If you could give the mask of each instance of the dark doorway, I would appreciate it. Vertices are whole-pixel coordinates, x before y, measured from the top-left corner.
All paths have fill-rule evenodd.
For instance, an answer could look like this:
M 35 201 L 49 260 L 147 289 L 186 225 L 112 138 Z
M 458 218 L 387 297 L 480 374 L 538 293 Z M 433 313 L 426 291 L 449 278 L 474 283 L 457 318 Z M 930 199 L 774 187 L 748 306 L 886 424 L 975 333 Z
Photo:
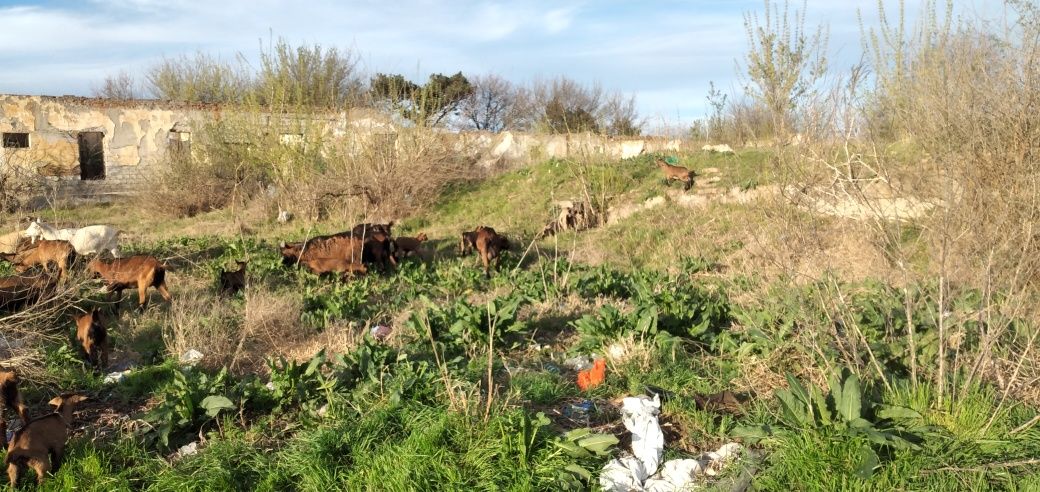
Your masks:
M 103 132 L 79 132 L 78 137 L 79 153 L 81 176 L 81 180 L 100 180 L 105 178 L 105 168 L 103 146 Z

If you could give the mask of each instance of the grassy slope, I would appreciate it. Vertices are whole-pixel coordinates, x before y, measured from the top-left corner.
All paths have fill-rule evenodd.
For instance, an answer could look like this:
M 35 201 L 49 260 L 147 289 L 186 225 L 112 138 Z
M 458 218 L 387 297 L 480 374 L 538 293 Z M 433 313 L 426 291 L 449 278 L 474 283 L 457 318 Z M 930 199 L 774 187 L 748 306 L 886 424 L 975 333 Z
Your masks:
M 753 288 L 769 297 L 730 305 L 736 324 L 711 327 L 718 334 L 685 342 L 630 345 L 630 357 L 612 363 L 605 384 L 584 396 L 572 383 L 574 374 L 559 368 L 560 360 L 583 350 L 597 351 L 627 337 L 606 336 L 589 340 L 574 333 L 566 323 L 607 303 L 631 311 L 637 301 L 583 288 L 581 278 L 599 286 L 637 282 L 614 269 L 645 276 L 649 269 L 669 269 L 675 276 L 655 277 L 651 284 L 669 293 L 693 286 L 728 289 L 731 299 L 754 287 L 727 272 L 711 273 L 682 257 L 704 257 L 731 267 L 745 247 L 742 232 L 770 221 L 755 205 L 709 205 L 706 209 L 656 208 L 602 229 L 540 241 L 541 251 L 572 251 L 577 262 L 611 265 L 610 270 L 579 270 L 565 280 L 542 267 L 549 263 L 530 264 L 513 278 L 501 275 L 488 282 L 475 273 L 473 259 L 443 259 L 429 266 L 409 265 L 395 278 L 376 277 L 341 286 L 279 268 L 270 244 L 283 234 L 304 235 L 298 227 L 257 227 L 261 241 L 213 237 L 183 238 L 200 232 L 231 237 L 225 211 L 190 220 L 139 223 L 143 218 L 121 215 L 118 207 L 95 207 L 57 212 L 58 217 L 115 223 L 130 230 L 146 231 L 132 248 L 182 260 L 173 288 L 176 303 L 198 288 L 209 289 L 214 269 L 242 254 L 253 258 L 251 274 L 276 296 L 303 296 L 309 329 L 317 333 L 337 331 L 341 319 L 389 323 L 410 312 L 423 312 L 422 294 L 445 310 L 459 299 L 508 298 L 521 290 L 534 299 L 517 317 L 538 333 L 520 332 L 502 351 L 494 366 L 501 394 L 485 421 L 480 395 L 486 368 L 479 343 L 444 342 L 451 375 L 471 409 L 455 411 L 421 332 L 411 332 L 401 323 L 393 346 L 417 365 L 393 363 L 375 381 L 357 383 L 284 410 L 258 410 L 249 415 L 204 420 L 171 436 L 173 447 L 196 439 L 200 425 L 208 439 L 200 454 L 171 463 L 162 458 L 169 449 L 109 428 L 100 439 L 74 439 L 65 466 L 42 490 L 292 490 L 560 490 L 557 476 L 565 465 L 577 463 L 595 471 L 605 458 L 570 459 L 551 442 L 563 431 L 579 425 L 559 413 L 580 398 L 591 398 L 601 409 L 590 423 L 620 434 L 614 400 L 653 387 L 669 391 L 662 418 L 669 426 L 666 458 L 695 456 L 730 440 L 733 429 L 765 423 L 783 431 L 761 441 L 744 465 L 757 467 L 755 487 L 762 490 L 1029 489 L 1040 486 L 1040 475 L 1035 470 L 987 464 L 1021 460 L 1040 453 L 1040 432 L 1034 429 L 1009 436 L 1009 430 L 1030 419 L 1036 410 L 1019 404 L 998 414 L 993 426 L 984 428 L 995 408 L 993 392 L 982 387 L 953 404 L 937 406 L 928 386 L 888 391 L 866 384 L 865 399 L 919 411 L 927 437 L 916 450 L 874 446 L 881 462 L 869 480 L 857 476 L 868 439 L 835 426 L 788 426 L 766 388 L 782 386 L 783 371 L 801 372 L 815 355 L 805 351 L 805 340 L 788 322 L 812 330 L 819 321 L 814 292 L 777 283 Z M 448 250 L 458 232 L 484 223 L 514 235 L 529 236 L 543 225 L 551 199 L 572 197 L 578 189 L 567 163 L 546 162 L 456 190 L 426 214 L 403 221 L 401 232 L 428 231 Z M 170 329 L 169 307 L 157 307 L 142 315 L 124 314 L 114 333 L 117 349 L 138 353 L 142 368 L 112 390 L 101 385 L 100 376 L 84 373 L 76 355 L 63 346 L 49 349 L 46 366 L 56 383 L 26 390 L 27 399 L 36 402 L 57 389 L 89 390 L 101 400 L 140 417 L 159 400 L 176 394 L 172 376 L 178 369 L 164 349 L 160 335 Z M 642 201 L 658 194 L 663 186 L 648 158 L 594 166 L 590 176 L 616 193 L 616 201 Z M 684 158 L 683 164 L 696 170 L 721 167 L 721 186 L 768 182 L 758 170 L 769 156 L 749 151 L 737 157 L 698 155 Z M 726 390 L 759 392 L 742 414 L 699 409 L 692 396 Z M 227 310 L 201 311 L 196 315 L 220 329 L 223 315 L 238 323 L 249 300 L 233 300 Z M 532 432 L 531 418 L 544 411 L 554 422 Z M 725 490 L 740 471 L 732 468 L 715 486 Z M 748 338 L 747 327 L 762 328 L 765 338 Z M 329 405 L 325 418 L 315 414 L 321 404 Z M 532 348 L 532 337 L 544 348 Z

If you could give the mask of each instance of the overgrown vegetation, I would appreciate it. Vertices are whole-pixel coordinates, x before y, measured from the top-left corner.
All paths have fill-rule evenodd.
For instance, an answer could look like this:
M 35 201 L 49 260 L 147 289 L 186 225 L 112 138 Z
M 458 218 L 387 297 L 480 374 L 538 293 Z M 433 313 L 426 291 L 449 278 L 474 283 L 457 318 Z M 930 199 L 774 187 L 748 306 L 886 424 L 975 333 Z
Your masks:
M 713 90 L 712 136 L 730 131 L 772 137 L 771 149 L 671 155 L 697 174 L 690 194 L 667 189 L 653 165 L 657 154 L 621 160 L 598 155 L 548 160 L 492 176 L 470 174 L 465 153 L 442 144 L 423 128 L 399 130 L 394 143 L 332 139 L 298 117 L 257 130 L 248 114 L 202 132 L 183 164 L 202 177 L 189 179 L 176 167 L 165 198 L 192 222 L 117 216 L 111 208 L 52 211 L 140 228 L 128 251 L 158 255 L 172 265 L 173 303 L 119 316 L 111 328 L 117 361 L 133 366 L 123 380 L 106 384 L 71 351 L 62 315 L 75 306 L 102 302 L 81 277 L 50 303 L 0 319 L 23 345 L 5 362 L 26 370 L 25 397 L 37 408 L 58 390 L 79 389 L 95 397 L 64 466 L 42 489 L 399 490 L 597 490 L 599 469 L 627 448 L 617 402 L 623 396 L 654 393 L 662 398 L 666 457 L 694 458 L 735 439 L 746 448 L 737 463 L 701 483 L 725 491 L 745 483 L 757 490 L 1031 490 L 1040 487 L 1040 445 L 1036 227 L 1037 211 L 1037 44 L 1040 13 L 1031 3 L 1008 2 L 1012 16 L 1004 25 L 963 20 L 929 2 L 913 30 L 887 19 L 865 33 L 875 85 L 866 87 L 861 66 L 841 76 L 822 77 L 826 29 L 805 31 L 803 14 L 768 4 L 764 17 L 747 16 L 751 50 L 745 67 L 756 88 L 736 102 Z M 398 235 L 427 232 L 433 240 L 395 272 L 343 282 L 282 266 L 274 243 L 338 231 L 388 208 L 399 207 Z M 517 245 L 489 280 L 472 258 L 457 256 L 458 234 L 481 224 L 493 226 Z M 604 130 L 591 95 L 560 81 L 552 116 L 531 120 Z M 583 200 L 604 220 L 597 229 L 537 238 L 555 199 Z M 217 298 L 216 274 L 235 259 L 249 259 L 249 288 L 234 298 Z M 297 223 L 274 225 L 271 213 L 251 218 L 244 207 L 280 208 L 290 201 L 308 212 Z M 606 379 L 586 392 L 576 385 L 578 369 L 592 357 L 606 360 Z M 493 127 L 514 101 L 467 115 Z M 195 229 L 231 217 L 238 224 L 212 236 Z M 204 354 L 194 366 L 179 359 L 193 348 Z M 622 218 L 609 216 L 626 206 L 640 207 Z

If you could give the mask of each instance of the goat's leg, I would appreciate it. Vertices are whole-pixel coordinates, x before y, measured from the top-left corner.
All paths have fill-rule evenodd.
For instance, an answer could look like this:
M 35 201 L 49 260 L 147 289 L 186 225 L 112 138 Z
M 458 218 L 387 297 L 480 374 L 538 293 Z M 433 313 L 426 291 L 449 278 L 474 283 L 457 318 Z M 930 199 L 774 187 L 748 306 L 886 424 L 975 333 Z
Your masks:
M 7 423 L 2 414 L 0 414 L 0 447 L 6 448 L 8 444 L 7 439 L 7 431 L 8 427 Z
M 49 462 L 42 459 L 33 459 L 29 461 L 29 466 L 33 468 L 37 475 L 37 484 L 42 485 L 44 478 L 46 474 L 51 468 Z
M 490 278 L 489 267 L 489 256 L 486 251 L 482 251 L 480 255 L 483 263 L 483 267 L 486 278 Z
M 171 301 L 172 297 L 166 286 L 165 280 L 164 280 L 156 287 L 161 296 L 167 301 Z M 231 292 L 234 293 L 234 291 Z
M 20 471 L 20 466 L 14 463 L 9 463 L 8 466 L 7 472 L 11 489 L 14 490 L 19 479 Z

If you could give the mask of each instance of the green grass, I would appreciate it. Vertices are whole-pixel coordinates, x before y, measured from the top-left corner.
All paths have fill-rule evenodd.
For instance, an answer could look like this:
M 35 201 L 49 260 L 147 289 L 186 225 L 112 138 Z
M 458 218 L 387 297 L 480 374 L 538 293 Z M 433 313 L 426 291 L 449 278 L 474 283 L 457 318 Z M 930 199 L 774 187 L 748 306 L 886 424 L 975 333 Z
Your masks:
M 599 229 L 547 239 L 519 265 L 520 250 L 511 252 L 493 279 L 484 279 L 474 259 L 449 255 L 458 232 L 483 223 L 516 237 L 529 237 L 546 222 L 551 200 L 575 197 L 580 188 L 578 174 L 616 200 L 639 201 L 666 193 L 651 155 L 628 160 L 581 163 L 550 161 L 451 189 L 429 212 L 403 220 L 398 233 L 428 231 L 443 252 L 430 262 L 406 261 L 395 275 L 376 274 L 344 284 L 281 266 L 275 242 L 343 228 L 341 224 L 291 225 L 247 235 L 218 233 L 187 220 L 158 224 L 104 206 L 52 212 L 48 217 L 114 223 L 148 231 L 125 249 L 160 256 L 172 264 L 174 300 L 215 297 L 216 273 L 233 259 L 249 258 L 253 285 L 269 296 L 298 299 L 301 308 L 297 339 L 328 349 L 319 356 L 275 364 L 255 374 L 217 374 L 218 367 L 184 370 L 166 345 L 171 307 L 161 302 L 143 314 L 124 312 L 112 334 L 117 350 L 138 353 L 141 363 L 119 384 L 106 387 L 65 340 L 47 346 L 42 355 L 49 382 L 27 385 L 23 395 L 38 408 L 56 391 L 83 390 L 108 410 L 129 411 L 135 426 L 99 428 L 96 422 L 80 420 L 87 429 L 71 441 L 66 462 L 41 490 L 393 490 L 568 490 L 560 477 L 568 466 L 581 466 L 594 476 L 577 490 L 598 490 L 596 476 L 608 456 L 571 457 L 555 442 L 581 423 L 566 416 L 576 401 L 591 400 L 590 424 L 623 438 L 616 402 L 624 396 L 663 390 L 662 422 L 667 424 L 666 458 L 693 458 L 726 442 L 742 440 L 754 454 L 704 485 L 725 491 L 744 466 L 754 464 L 754 490 L 1036 490 L 1040 475 L 1029 463 L 1040 451 L 1040 427 L 1011 433 L 1035 416 L 1038 409 L 1014 398 L 998 411 L 999 390 L 983 379 L 941 403 L 928 378 L 915 386 L 907 383 L 902 290 L 877 279 L 855 282 L 832 277 L 800 284 L 734 265 L 746 250 L 747 229 L 774 227 L 769 212 L 749 205 L 715 204 L 693 210 L 666 204 Z M 846 293 L 847 315 L 866 335 L 893 388 L 887 391 L 865 358 L 857 359 L 864 420 L 874 429 L 899 432 L 913 447 L 880 442 L 842 420 L 794 422 L 778 395 L 788 372 L 808 387 L 810 378 L 847 365 L 832 317 L 834 286 Z M 746 150 L 734 155 L 699 153 L 681 156 L 680 163 L 695 170 L 720 167 L 720 187 L 768 184 L 768 152 Z M 585 393 L 576 386 L 576 373 L 561 362 L 574 355 L 604 354 L 619 342 L 633 352 L 627 360 L 612 360 L 604 383 Z M 220 321 L 201 310 L 196 322 L 209 323 L 231 340 L 243 331 L 248 302 L 242 297 L 220 301 Z M 696 397 L 728 390 L 749 399 L 739 410 L 722 411 L 698 407 Z M 487 407 L 488 315 L 497 320 L 491 373 L 498 397 Z M 364 330 L 376 323 L 393 326 L 392 339 L 384 345 L 364 336 Z M 916 318 L 922 335 L 934 330 L 926 316 L 936 310 L 923 295 Z M 168 460 L 179 445 L 200 439 L 206 439 L 197 455 Z M 226 397 L 232 406 L 209 415 L 203 401 Z M 924 347 L 918 357 L 929 378 L 936 360 Z M 195 220 L 217 222 L 228 219 L 228 212 L 213 212 Z M 889 406 L 906 409 L 899 419 L 880 416 Z M 169 424 L 169 447 L 160 443 L 158 427 Z M 967 294 L 952 301 L 977 309 Z M 920 232 L 907 227 L 902 238 L 911 242 Z M 329 340 L 346 333 L 351 342 L 334 345 Z M 751 428 L 768 430 L 755 438 L 742 433 Z M 929 286 L 910 286 L 916 296 Z

